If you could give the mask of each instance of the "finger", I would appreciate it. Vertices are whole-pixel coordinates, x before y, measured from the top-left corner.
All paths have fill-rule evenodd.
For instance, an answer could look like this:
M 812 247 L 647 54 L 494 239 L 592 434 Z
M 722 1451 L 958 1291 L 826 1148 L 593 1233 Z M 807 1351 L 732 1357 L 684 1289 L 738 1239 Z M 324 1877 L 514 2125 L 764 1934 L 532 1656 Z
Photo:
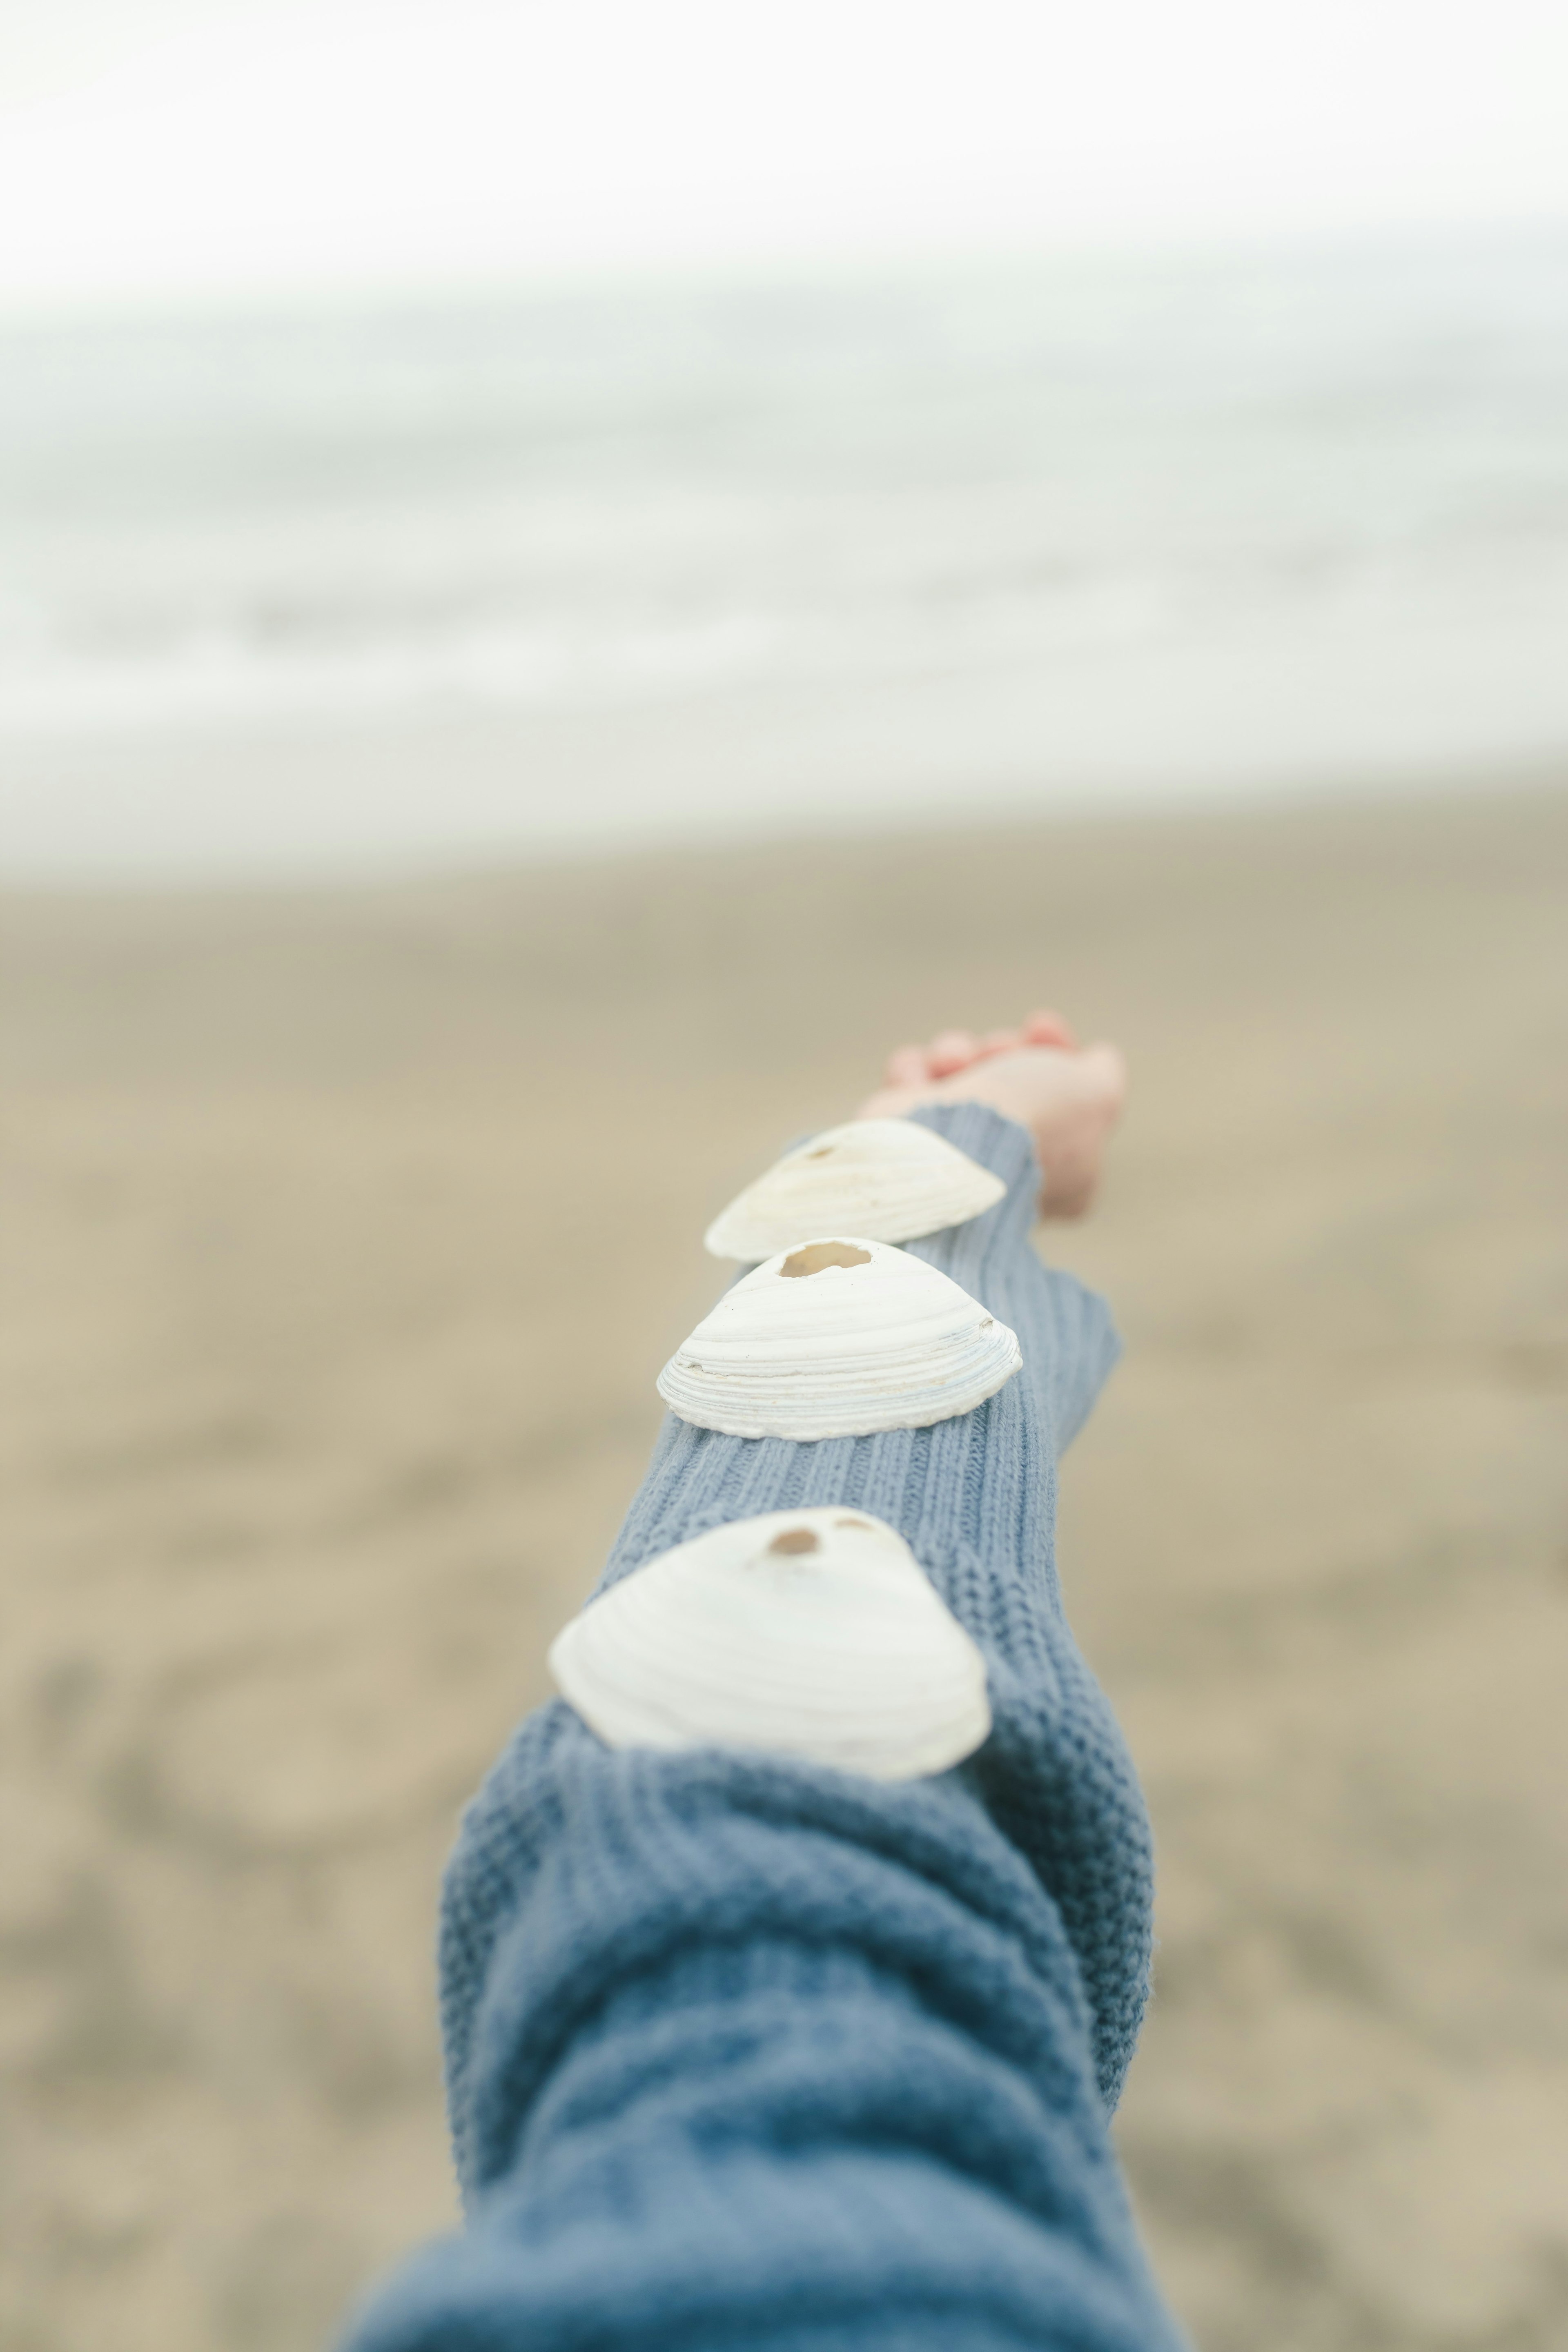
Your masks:
M 1030 1045 L 1073 1050 L 1077 1045 L 1076 1033 L 1065 1018 L 1054 1010 L 1043 1009 L 1030 1013 L 1022 1025 L 1023 1039 Z
M 1023 1041 L 1019 1030 L 1002 1028 L 984 1033 L 977 1042 L 976 1059 L 987 1058 L 1001 1053 L 1016 1050 Z
M 921 1085 L 927 1082 L 931 1075 L 924 1048 L 919 1045 L 903 1045 L 895 1049 L 889 1057 L 884 1076 L 884 1085 L 889 1087 Z
M 932 1042 L 926 1057 L 931 1077 L 940 1078 L 953 1075 L 969 1066 L 976 1057 L 977 1046 L 973 1033 L 953 1029 L 940 1033 Z

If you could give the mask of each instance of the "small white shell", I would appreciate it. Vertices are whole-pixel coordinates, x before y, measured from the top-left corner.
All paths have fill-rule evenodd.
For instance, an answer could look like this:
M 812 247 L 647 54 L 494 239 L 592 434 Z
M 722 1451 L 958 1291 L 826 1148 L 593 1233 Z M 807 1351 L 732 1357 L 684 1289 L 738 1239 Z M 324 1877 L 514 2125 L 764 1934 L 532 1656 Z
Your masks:
M 666 1553 L 613 1587 L 563 1629 L 548 1654 L 553 1679 L 577 1713 L 610 1747 L 672 1749 L 713 1747 L 787 1753 L 889 1781 L 942 1771 L 979 1747 L 991 1727 L 984 1661 L 894 1529 L 846 1506 L 768 1514 L 716 1528 Z
M 1005 1183 L 927 1126 L 903 1118 L 858 1120 L 824 1132 L 785 1155 L 724 1209 L 705 1234 L 705 1247 L 715 1256 L 753 1264 L 814 1235 L 839 1230 L 889 1243 L 905 1242 L 967 1221 L 993 1206 L 1005 1193 Z
M 872 1240 L 834 1238 L 812 1242 L 773 1258 L 734 1284 L 662 1370 L 657 1387 L 673 1412 L 691 1423 L 741 1436 L 813 1440 L 924 1425 L 970 1411 L 999 1390 L 1022 1364 L 1016 1336 L 945 1275 L 918 1257 Z

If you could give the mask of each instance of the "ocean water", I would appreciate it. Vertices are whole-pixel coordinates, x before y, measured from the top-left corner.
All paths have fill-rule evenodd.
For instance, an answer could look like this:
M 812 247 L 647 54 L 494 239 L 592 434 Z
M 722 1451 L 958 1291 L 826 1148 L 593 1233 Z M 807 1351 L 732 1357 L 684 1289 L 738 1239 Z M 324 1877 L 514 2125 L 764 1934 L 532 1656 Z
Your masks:
M 21 879 L 308 873 L 730 832 L 952 820 L 980 814 L 1500 774 L 1568 755 L 1568 235 L 1326 252 L 979 264 L 762 282 L 649 282 L 310 313 L 60 323 L 0 331 L 0 874 Z

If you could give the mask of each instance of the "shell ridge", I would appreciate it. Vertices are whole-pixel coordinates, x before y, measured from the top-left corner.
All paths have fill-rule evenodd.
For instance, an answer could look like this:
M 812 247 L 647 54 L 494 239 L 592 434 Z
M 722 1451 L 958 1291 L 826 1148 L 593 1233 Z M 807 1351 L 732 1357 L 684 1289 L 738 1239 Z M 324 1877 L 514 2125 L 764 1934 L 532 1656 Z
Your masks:
M 934 1129 L 908 1118 L 855 1120 L 797 1143 L 731 1201 L 709 1227 L 704 1244 L 711 1255 L 755 1263 L 839 1225 L 888 1244 L 910 1240 L 983 1214 L 1003 1196 L 1006 1183 Z
M 559 1689 L 586 1724 L 611 1747 L 718 1747 L 801 1755 L 889 1780 L 924 1777 L 974 1751 L 991 1727 L 984 1659 L 900 1535 L 885 1522 L 835 1504 L 721 1523 L 659 1555 L 599 1595 L 555 1637 L 548 1659 Z M 780 1555 L 769 1541 L 784 1530 L 816 1538 L 810 1549 Z
M 756 1269 L 727 1293 L 665 1366 L 657 1386 L 672 1412 L 700 1426 L 743 1437 L 775 1436 L 804 1443 L 921 1424 L 971 1411 L 1012 1378 L 1023 1362 L 1016 1334 L 940 1268 L 890 1245 L 857 1237 L 854 1244 L 871 1253 L 866 1266 L 829 1266 L 800 1278 L 785 1276 L 782 1254 Z

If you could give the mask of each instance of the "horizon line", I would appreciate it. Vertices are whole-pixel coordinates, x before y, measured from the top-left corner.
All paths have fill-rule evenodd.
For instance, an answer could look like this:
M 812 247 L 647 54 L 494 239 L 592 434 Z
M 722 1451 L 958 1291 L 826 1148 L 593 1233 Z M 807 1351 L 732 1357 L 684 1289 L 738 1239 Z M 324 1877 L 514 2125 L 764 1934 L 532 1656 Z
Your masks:
M 1568 239 L 1568 210 L 1442 215 L 1353 222 L 1282 223 L 1160 233 L 1115 231 L 1053 236 L 1039 230 L 1014 238 L 967 236 L 946 241 L 872 241 L 851 247 L 761 247 L 754 252 L 601 257 L 403 274 L 392 269 L 313 278 L 287 275 L 231 284 L 212 280 L 94 290 L 68 286 L 47 294 L 0 290 L 0 333 L 85 326 L 313 315 L 331 310 L 379 310 L 437 309 L 485 300 L 506 302 L 689 289 L 767 286 L 1035 267 L 1179 268 L 1247 260 L 1398 257 L 1401 253 Z

